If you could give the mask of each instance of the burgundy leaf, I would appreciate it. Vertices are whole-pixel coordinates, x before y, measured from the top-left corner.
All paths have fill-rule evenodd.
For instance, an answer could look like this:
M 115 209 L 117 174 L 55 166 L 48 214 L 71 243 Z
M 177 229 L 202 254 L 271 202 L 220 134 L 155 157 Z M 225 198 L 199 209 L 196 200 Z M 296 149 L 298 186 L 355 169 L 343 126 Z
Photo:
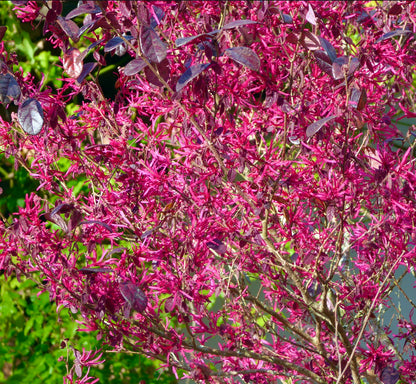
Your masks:
M 154 30 L 150 27 L 142 26 L 141 28 L 140 39 L 141 49 L 143 53 L 151 62 L 155 63 L 159 63 L 163 61 L 166 57 L 167 53 L 167 45 L 162 41 Z
M 99 63 L 93 62 L 88 62 L 83 65 L 83 69 L 80 75 L 77 79 L 77 81 L 80 85 L 82 83 L 86 76 L 92 72 L 98 64 Z
M 321 119 L 309 125 L 306 130 L 306 135 L 309 139 L 311 137 L 321 129 L 326 123 L 330 121 L 336 117 L 336 115 L 331 115 L 331 116 Z
M 205 33 L 193 36 L 180 38 L 176 39 L 175 43 L 176 47 L 180 47 L 188 44 L 192 42 L 197 43 L 197 42 L 206 41 L 212 39 L 213 37 L 214 32 L 218 34 L 219 30 L 216 30 L 209 33 Z
M 254 51 L 249 48 L 245 47 L 233 47 L 225 50 L 225 54 L 232 59 L 237 62 L 257 72 L 260 68 L 260 59 Z
M 170 73 L 169 65 L 169 61 L 165 58 L 161 63 L 152 65 L 157 69 L 159 75 L 165 82 L 168 81 Z M 157 87 L 161 87 L 164 85 L 158 76 L 157 77 L 149 67 L 145 67 L 144 71 L 146 78 L 147 81 L 153 85 Z
M 351 105 L 356 109 L 360 111 L 365 107 L 367 100 L 366 90 L 365 89 L 359 90 L 360 89 L 354 87 L 351 91 L 350 100 L 350 105 Z
M 221 240 L 217 239 L 214 239 L 214 240 L 207 243 L 207 247 L 219 254 L 225 254 L 226 252 L 226 247 Z
M 86 220 L 81 222 L 80 221 L 79 225 L 88 224 L 97 224 L 107 229 L 109 232 L 113 232 L 112 228 L 107 224 L 97 220 Z
M 250 20 L 246 19 L 248 20 L 237 20 L 230 22 L 223 26 L 222 30 L 223 29 L 227 30 L 228 29 L 232 29 L 241 26 L 249 25 L 254 24 L 258 24 L 258 22 L 256 21 Z
M 165 13 L 160 7 L 153 5 L 152 5 L 150 9 L 151 14 L 150 23 L 151 28 L 156 28 L 161 22 L 165 15 Z
M 0 42 L 3 39 L 5 34 L 7 30 L 7 27 L 5 26 L 0 26 Z
M 126 76 L 131 76 L 136 74 L 146 67 L 147 64 L 146 63 L 143 59 L 139 58 L 131 61 L 124 67 L 123 71 Z
M 12 74 L 8 73 L 4 74 L 6 75 L 0 75 L 0 101 L 5 104 L 6 104 L 10 103 L 12 99 L 16 99 L 20 96 L 21 92 L 20 87 L 15 79 Z
M 334 79 L 337 80 L 342 79 L 346 76 L 344 75 L 350 76 L 357 70 L 360 64 L 359 60 L 357 58 L 353 57 L 352 58 L 345 56 L 341 56 L 343 57 L 337 57 L 333 63 L 332 66 L 332 74 Z
M 80 55 L 80 51 L 76 48 L 71 48 L 68 52 L 64 54 L 63 61 L 63 67 L 65 71 L 70 77 L 74 78 L 78 78 L 82 72 L 83 66 L 82 60 L 79 59 Z
M 314 12 L 310 4 L 308 4 L 308 10 L 305 17 L 308 22 L 313 25 L 317 25 L 317 20 Z
M 196 65 L 189 67 L 182 75 L 178 80 L 176 87 L 176 92 L 178 92 L 183 89 L 186 85 L 202 72 L 211 65 L 209 64 L 196 64 Z
M 124 39 L 120 37 L 117 36 L 109 40 L 106 44 L 104 48 L 104 52 L 109 52 L 115 49 L 121 45 L 125 44 L 125 40 L 129 41 L 133 39 L 133 36 L 127 35 L 124 36 Z
M 381 36 L 376 42 L 377 43 L 381 42 L 390 38 L 401 35 L 404 35 L 412 32 L 411 30 L 407 30 L 397 29 L 393 31 L 391 31 Z
M 336 51 L 335 49 L 329 41 L 321 37 L 319 37 L 319 42 L 320 40 L 321 45 L 324 49 L 331 61 L 332 62 L 334 62 L 337 57 Z
M 79 40 L 79 28 L 76 23 L 71 20 L 67 20 L 63 18 L 59 16 L 58 15 L 57 22 L 68 37 L 70 37 L 74 42 L 78 42 Z
M 88 55 L 90 51 L 102 42 L 104 40 L 98 40 L 88 46 L 80 55 L 78 58 L 79 61 L 85 60 L 83 59 Z
M 313 51 L 317 50 L 321 48 L 321 44 L 319 39 L 316 35 L 309 31 L 306 31 L 302 33 L 300 40 L 301 43 L 304 48 Z
M 97 273 L 105 273 L 112 272 L 112 269 L 108 268 L 97 268 L 83 267 L 85 268 L 80 268 L 79 271 L 86 274 Z
M 35 135 L 39 134 L 42 128 L 44 120 L 42 107 L 38 101 L 32 98 L 29 98 L 22 103 L 19 107 L 18 112 L 18 119 L 20 124 L 25 132 L 31 135 Z
M 69 12 L 65 17 L 67 20 L 82 14 L 94 14 L 101 13 L 102 11 L 98 5 L 90 2 L 83 4 Z
M 148 300 L 144 292 L 134 284 L 130 282 L 122 282 L 119 286 L 120 292 L 128 304 L 130 304 L 133 309 L 140 313 L 141 313 L 147 308 Z
M 399 380 L 400 376 L 400 374 L 398 370 L 393 367 L 386 367 L 382 370 L 380 378 L 383 384 L 394 384 Z
M 313 52 L 313 53 L 315 57 L 317 64 L 321 70 L 330 76 L 332 76 L 332 62 L 327 53 L 321 50 L 317 50 Z

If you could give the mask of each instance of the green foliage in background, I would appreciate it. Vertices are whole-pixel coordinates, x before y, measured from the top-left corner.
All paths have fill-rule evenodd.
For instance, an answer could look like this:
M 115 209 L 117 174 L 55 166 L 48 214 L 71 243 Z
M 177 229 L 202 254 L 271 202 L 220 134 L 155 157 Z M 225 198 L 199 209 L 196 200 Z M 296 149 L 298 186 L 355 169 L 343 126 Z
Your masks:
M 47 294 L 36 295 L 37 288 L 34 282 L 27 280 L 20 282 L 15 278 L 6 280 L 2 278 L 0 290 L 1 297 L 0 302 L 0 382 L 9 384 L 16 383 L 59 383 L 67 372 L 67 365 L 72 368 L 73 360 L 73 352 L 63 341 L 69 339 L 76 342 L 75 348 L 82 350 L 82 348 L 93 349 L 95 345 L 99 345 L 93 333 L 75 333 L 78 325 L 65 309 L 58 315 L 56 311 L 56 305 L 50 302 Z M 158 364 L 140 355 L 128 355 L 121 353 L 105 352 L 106 364 L 96 368 L 92 368 L 94 375 L 99 378 L 101 383 L 137 383 L 143 379 L 146 384 L 161 383 L 176 383 L 175 377 L 162 371 L 156 371 Z

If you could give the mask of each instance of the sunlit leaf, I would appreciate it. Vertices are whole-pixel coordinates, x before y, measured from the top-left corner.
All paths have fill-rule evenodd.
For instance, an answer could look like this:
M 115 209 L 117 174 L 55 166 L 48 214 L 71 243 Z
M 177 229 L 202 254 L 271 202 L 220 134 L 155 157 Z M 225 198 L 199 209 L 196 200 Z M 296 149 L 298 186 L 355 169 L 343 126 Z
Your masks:
M 306 21 L 307 21 L 313 25 L 317 25 L 317 20 L 314 12 L 311 6 L 311 4 L 308 4 L 308 10 L 305 17 Z
M 176 87 L 176 91 L 178 92 L 197 76 L 207 68 L 211 65 L 209 64 L 196 64 L 196 65 L 189 67 L 182 75 L 178 80 Z
M 63 67 L 65 71 L 69 76 L 73 78 L 77 78 L 81 75 L 83 67 L 82 59 L 81 61 L 79 58 L 81 54 L 80 51 L 76 48 L 71 48 L 68 52 L 64 54 L 63 61 Z
M 86 14 L 94 14 L 101 13 L 102 11 L 100 7 L 96 4 L 92 4 L 90 1 L 89 3 L 85 3 L 76 8 L 71 11 L 66 15 L 66 20 L 71 19 L 79 15 Z
M 42 108 L 39 102 L 33 98 L 29 98 L 22 103 L 19 107 L 18 112 L 18 119 L 20 124 L 25 132 L 31 135 L 37 135 L 41 131 L 44 121 Z
M 226 55 L 235 61 L 257 72 L 260 68 L 260 60 L 258 56 L 254 51 L 247 47 L 233 47 L 225 50 L 225 55 Z
M 321 119 L 309 125 L 306 130 L 306 135 L 308 138 L 312 136 L 316 133 L 328 122 L 332 120 L 337 116 L 335 115 L 331 115 L 331 116 Z
M 133 39 L 133 36 L 129 35 L 125 35 L 124 38 L 118 37 L 119 36 L 114 37 L 107 42 L 104 48 L 104 52 L 109 52 L 113 50 L 114 50 L 121 45 L 125 44 L 125 40 L 129 41 Z
M 20 96 L 21 90 L 20 92 L 20 87 L 15 79 L 10 73 L 6 73 L 5 75 L 0 75 L 0 100 L 1 102 L 6 104 L 10 103 L 12 99 L 16 99 Z
M 58 15 L 57 22 L 68 37 L 70 37 L 74 42 L 78 42 L 79 40 L 79 28 L 76 23 L 71 20 L 67 20 L 63 18 L 59 16 Z
M 85 78 L 86 77 L 93 71 L 98 64 L 99 63 L 93 62 L 88 62 L 83 65 L 83 69 L 80 75 L 77 79 L 78 84 L 79 83 L 82 83 Z

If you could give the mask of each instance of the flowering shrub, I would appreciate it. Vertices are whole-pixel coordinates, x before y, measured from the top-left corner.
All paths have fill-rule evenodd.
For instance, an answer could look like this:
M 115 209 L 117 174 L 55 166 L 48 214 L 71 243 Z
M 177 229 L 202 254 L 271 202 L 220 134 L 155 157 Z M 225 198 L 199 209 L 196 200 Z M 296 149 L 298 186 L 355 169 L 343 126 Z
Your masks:
M 22 71 L 15 56 L 1 43 L 0 97 L 3 104 L 19 106 L 0 125 L 3 152 L 40 182 L 38 189 L 26 197 L 24 208 L 1 224 L 2 244 L 0 266 L 6 277 L 15 274 L 35 279 L 58 305 L 78 314 L 79 331 L 95 331 L 104 344 L 120 352 L 135 351 L 161 361 L 177 375 L 202 382 L 360 383 L 362 379 L 387 383 L 413 382 L 416 368 L 413 318 L 394 311 L 395 329 L 384 315 L 396 290 L 411 305 L 415 305 L 400 285 L 400 269 L 410 274 L 415 265 L 415 198 L 414 126 L 398 129 L 401 118 L 415 118 L 414 91 L 416 8 L 415 2 L 347 2 L 339 1 L 247 2 L 83 1 L 65 14 L 61 2 L 14 1 L 17 16 L 43 31 L 54 47 L 62 51 L 63 88 L 53 90 Z M 93 382 L 93 369 L 105 356 L 96 351 L 75 352 L 74 366 L 65 378 L 66 382 Z M 115 69 L 114 93 L 105 93 L 101 74 L 118 55 L 129 62 Z M 65 109 L 75 99 L 82 100 L 74 113 Z

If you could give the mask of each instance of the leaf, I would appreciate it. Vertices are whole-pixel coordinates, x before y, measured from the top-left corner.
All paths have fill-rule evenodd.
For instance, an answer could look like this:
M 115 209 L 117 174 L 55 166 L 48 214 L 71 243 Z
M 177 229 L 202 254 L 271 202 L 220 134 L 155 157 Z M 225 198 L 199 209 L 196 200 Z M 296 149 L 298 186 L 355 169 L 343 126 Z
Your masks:
M 376 42 L 377 43 L 378 43 L 393 37 L 410 33 L 413 31 L 407 30 L 395 29 L 397 30 L 391 31 L 381 36 Z
M 107 224 L 103 222 L 96 220 L 87 220 L 79 223 L 79 225 L 86 224 L 97 224 L 103 227 L 109 231 L 109 232 L 113 232 L 112 228 Z
M 147 66 L 146 62 L 143 59 L 139 58 L 138 59 L 134 59 L 127 64 L 124 68 L 123 71 L 126 76 L 131 76 L 136 74 L 141 71 L 141 70 Z
M 317 64 L 321 70 L 327 74 L 332 77 L 332 64 L 331 60 L 327 54 L 327 53 L 321 50 L 317 50 L 313 52 L 313 53 L 317 62 Z
M 135 38 L 132 37 L 134 36 L 128 35 L 123 35 L 124 39 L 126 39 L 124 41 L 123 38 L 119 37 L 118 36 L 114 37 L 107 42 L 104 48 L 104 52 L 109 52 L 115 49 L 121 45 L 125 44 L 125 41 L 126 40 L 129 41 Z
M 63 61 L 63 67 L 65 71 L 70 77 L 74 78 L 78 78 L 82 72 L 83 66 L 82 60 L 79 59 L 80 55 L 81 55 L 80 51 L 76 48 L 71 48 L 68 52 L 64 54 Z
M 3 39 L 5 34 L 7 30 L 7 27 L 5 26 L 0 26 L 0 42 Z
M 313 25 L 317 25 L 317 20 L 314 12 L 310 4 L 308 4 L 308 10 L 305 17 L 308 22 Z
M 320 37 L 319 36 L 319 40 L 321 44 L 331 61 L 332 62 L 334 62 L 337 57 L 337 54 L 335 49 L 329 41 L 324 38 Z
M 250 20 L 246 19 L 248 20 L 236 20 L 226 24 L 227 25 L 224 25 L 222 29 L 226 30 L 228 29 L 232 29 L 241 26 L 247 25 L 258 24 L 258 22 L 256 21 Z
M 79 15 L 86 14 L 94 14 L 101 13 L 102 11 L 100 7 L 96 4 L 89 3 L 85 3 L 74 9 L 67 14 L 65 18 L 68 20 Z
M 214 240 L 207 243 L 207 247 L 219 254 L 225 254 L 226 252 L 226 247 L 221 240 L 217 239 L 214 239 Z
M 38 101 L 32 98 L 29 98 L 22 103 L 19 107 L 18 112 L 18 120 L 20 124 L 25 132 L 31 135 L 35 135 L 39 134 L 42 128 L 44 120 L 42 107 Z
M 112 269 L 108 268 L 99 268 L 83 267 L 85 268 L 80 268 L 79 271 L 86 274 L 97 273 L 105 273 L 112 272 Z
M 387 384 L 395 384 L 399 379 L 400 375 L 398 370 L 393 367 L 385 367 L 382 371 L 380 377 L 382 383 Z
M 152 28 L 142 25 L 141 30 L 140 37 L 140 41 L 141 49 L 143 53 L 150 61 L 155 63 L 159 63 L 165 59 L 167 54 L 167 45 L 161 40 L 157 34 Z
M 190 67 L 186 70 L 178 80 L 177 84 L 176 85 L 176 92 L 178 92 L 183 89 L 186 85 L 202 72 L 211 65 L 209 63 L 207 64 L 197 64 Z
M 317 50 L 321 48 L 321 44 L 319 40 L 318 36 L 309 31 L 304 31 L 301 36 L 300 41 L 303 47 L 309 50 L 313 51 Z
M 233 47 L 225 50 L 225 54 L 232 59 L 237 62 L 255 71 L 259 71 L 260 67 L 260 60 L 258 56 L 254 51 L 249 48 L 245 47 Z
M 350 103 L 353 107 L 359 111 L 361 111 L 365 107 L 367 100 L 367 96 L 366 91 L 365 89 L 359 90 L 360 89 L 354 87 L 351 92 L 350 99 Z
M 140 313 L 141 313 L 147 308 L 148 300 L 144 292 L 134 284 L 130 282 L 122 282 L 119 286 L 120 292 L 128 304 L 130 304 L 133 309 Z
M 158 6 L 152 5 L 151 9 L 151 13 L 150 24 L 151 28 L 155 28 L 160 24 L 162 20 L 165 15 L 165 12 L 160 8 Z
M 176 47 L 178 47 L 186 45 L 190 43 L 196 39 L 195 43 L 197 42 L 206 41 L 213 38 L 213 36 L 219 32 L 221 31 L 219 30 L 214 30 L 214 31 L 207 33 L 199 34 L 194 36 L 178 38 L 175 42 Z
M 15 79 L 10 73 L 6 73 L 5 75 L 0 75 L 0 101 L 5 104 L 6 104 L 10 103 L 12 99 L 16 99 L 20 96 L 21 92 L 20 87 Z
M 334 79 L 337 80 L 344 78 L 345 75 L 350 76 L 353 74 L 360 65 L 360 61 L 355 57 L 349 58 L 351 57 L 344 56 L 340 57 L 337 57 L 333 63 L 332 66 L 332 74 Z
M 313 136 L 316 133 L 328 122 L 336 117 L 336 115 L 331 115 L 331 116 L 321 119 L 309 125 L 306 130 L 306 136 L 309 138 Z
M 95 62 L 88 62 L 83 65 L 83 69 L 77 80 L 78 83 L 81 84 L 87 75 L 93 71 L 98 64 Z
M 60 16 L 58 16 L 57 21 L 60 26 L 67 36 L 71 38 L 74 42 L 78 42 L 79 40 L 79 28 L 76 23 L 71 20 L 67 20 L 63 18 Z

